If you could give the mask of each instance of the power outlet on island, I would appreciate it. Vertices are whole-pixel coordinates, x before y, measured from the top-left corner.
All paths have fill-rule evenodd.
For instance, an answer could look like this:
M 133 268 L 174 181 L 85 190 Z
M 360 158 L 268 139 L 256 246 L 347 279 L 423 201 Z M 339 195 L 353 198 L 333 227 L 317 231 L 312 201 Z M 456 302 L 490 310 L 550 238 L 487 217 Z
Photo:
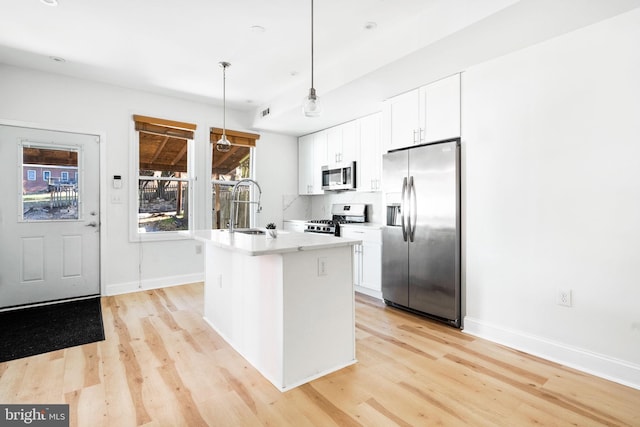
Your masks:
M 327 274 L 327 258 L 325 257 L 319 257 L 318 260 L 318 276 L 326 276 Z

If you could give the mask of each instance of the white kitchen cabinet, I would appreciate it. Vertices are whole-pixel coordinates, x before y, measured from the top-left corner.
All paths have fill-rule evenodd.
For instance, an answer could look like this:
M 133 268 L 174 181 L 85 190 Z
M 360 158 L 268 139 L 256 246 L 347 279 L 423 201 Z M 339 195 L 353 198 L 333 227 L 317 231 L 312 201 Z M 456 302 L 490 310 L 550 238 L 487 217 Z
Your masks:
M 438 81 L 424 87 L 425 124 L 425 142 L 437 141 L 461 136 L 460 135 L 460 73 Z
M 327 158 L 328 164 L 339 164 L 349 162 L 357 161 L 357 148 L 358 144 L 357 131 L 357 121 L 351 121 L 341 125 L 330 128 L 326 130 L 327 146 Z
M 314 140 L 314 150 L 315 154 L 314 159 L 315 163 L 314 167 L 315 169 L 314 176 L 316 177 L 317 185 L 315 189 L 316 192 L 313 194 L 323 194 L 321 187 L 322 186 L 321 179 L 321 168 L 329 163 L 328 157 L 327 144 L 327 131 L 323 130 L 313 134 Z
M 298 191 L 300 195 L 304 195 L 323 194 L 321 179 L 321 166 L 327 163 L 326 148 L 326 132 L 320 132 L 303 136 L 298 139 Z
M 385 132 L 385 151 L 410 146 L 420 142 L 420 130 L 422 125 L 421 90 L 417 89 L 394 97 L 386 101 L 384 110 L 385 114 L 386 127 Z
M 370 226 L 344 225 L 341 228 L 341 236 L 351 238 L 362 240 L 362 244 L 354 246 L 354 284 L 357 290 L 361 292 L 378 298 L 382 298 L 381 289 L 381 269 L 382 229 Z
M 389 99 L 385 104 L 384 113 L 384 136 L 385 142 L 384 147 L 386 151 L 460 136 L 460 73 L 451 76 L 414 90 Z
M 360 160 L 357 166 L 357 191 L 368 192 L 381 190 L 382 164 L 381 118 L 382 113 L 377 113 L 372 115 L 361 118 L 357 122 L 359 129 L 359 144 Z
M 298 191 L 300 195 L 307 194 L 312 194 L 314 186 L 314 177 L 313 173 L 314 159 L 314 138 L 312 134 L 299 137 L 298 142 Z

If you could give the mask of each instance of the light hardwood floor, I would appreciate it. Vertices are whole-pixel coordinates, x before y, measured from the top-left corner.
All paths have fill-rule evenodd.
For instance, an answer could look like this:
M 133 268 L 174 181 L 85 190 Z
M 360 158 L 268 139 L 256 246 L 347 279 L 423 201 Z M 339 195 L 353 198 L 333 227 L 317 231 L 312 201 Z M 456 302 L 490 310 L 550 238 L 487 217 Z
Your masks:
M 434 425 L 509 426 L 619 425 L 640 426 L 640 391 L 601 379 L 464 334 L 459 331 L 385 306 L 377 300 L 358 295 L 356 301 L 357 364 L 285 393 L 278 391 L 206 325 L 202 318 L 203 284 L 182 286 L 102 298 L 106 341 L 8 362 L 0 363 L 0 403 L 70 403 L 71 425 L 84 426 L 426 426 Z

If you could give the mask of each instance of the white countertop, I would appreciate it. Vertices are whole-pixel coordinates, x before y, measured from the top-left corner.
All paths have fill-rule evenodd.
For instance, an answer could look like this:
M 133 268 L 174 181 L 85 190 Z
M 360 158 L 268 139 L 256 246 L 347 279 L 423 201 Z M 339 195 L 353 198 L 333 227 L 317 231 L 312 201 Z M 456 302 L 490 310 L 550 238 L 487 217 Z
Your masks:
M 268 238 L 264 235 L 250 235 L 237 232 L 231 234 L 226 230 L 197 230 L 183 233 L 194 239 L 212 244 L 216 246 L 243 253 L 250 256 L 255 256 L 271 254 L 324 249 L 361 244 L 361 240 L 314 233 L 298 233 L 279 230 L 277 238 Z

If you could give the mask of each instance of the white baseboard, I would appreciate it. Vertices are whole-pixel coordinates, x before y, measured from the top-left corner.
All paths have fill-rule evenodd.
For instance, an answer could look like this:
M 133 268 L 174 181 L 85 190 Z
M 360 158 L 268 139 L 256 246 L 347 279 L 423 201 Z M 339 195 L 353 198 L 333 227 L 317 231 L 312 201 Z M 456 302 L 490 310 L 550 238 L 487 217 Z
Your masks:
M 204 273 L 194 273 L 194 274 L 148 279 L 144 279 L 140 281 L 131 282 L 107 285 L 105 295 L 108 296 L 128 293 L 151 289 L 155 289 L 174 286 L 190 283 L 200 282 L 204 282 Z
M 464 320 L 464 328 L 463 332 L 504 345 L 523 352 L 612 381 L 640 390 L 640 366 L 604 355 L 525 333 L 489 323 L 466 316 Z
M 356 292 L 358 292 L 378 299 L 382 300 L 382 292 L 378 291 L 368 288 L 356 285 L 354 287 Z

